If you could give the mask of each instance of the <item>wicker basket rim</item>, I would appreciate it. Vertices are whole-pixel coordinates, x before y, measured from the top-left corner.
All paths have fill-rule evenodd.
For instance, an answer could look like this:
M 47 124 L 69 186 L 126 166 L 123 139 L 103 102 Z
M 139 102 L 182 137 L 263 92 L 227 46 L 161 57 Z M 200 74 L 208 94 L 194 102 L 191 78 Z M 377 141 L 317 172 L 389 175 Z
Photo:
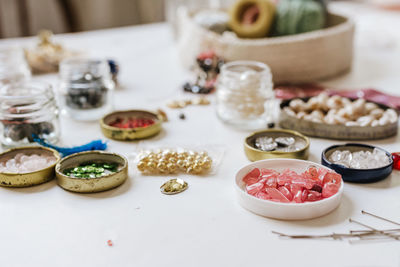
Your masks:
M 187 14 L 189 19 L 191 23 L 205 34 L 209 36 L 209 38 L 216 39 L 223 44 L 230 44 L 252 46 L 279 45 L 286 44 L 294 42 L 302 42 L 323 38 L 330 36 L 344 33 L 354 29 L 355 25 L 354 21 L 350 18 L 336 13 L 329 12 L 329 15 L 338 17 L 344 20 L 342 23 L 319 30 L 287 36 L 267 37 L 263 38 L 251 39 L 244 39 L 235 37 L 233 38 L 230 36 L 225 36 L 204 28 L 194 22 L 191 18 L 193 14 Z

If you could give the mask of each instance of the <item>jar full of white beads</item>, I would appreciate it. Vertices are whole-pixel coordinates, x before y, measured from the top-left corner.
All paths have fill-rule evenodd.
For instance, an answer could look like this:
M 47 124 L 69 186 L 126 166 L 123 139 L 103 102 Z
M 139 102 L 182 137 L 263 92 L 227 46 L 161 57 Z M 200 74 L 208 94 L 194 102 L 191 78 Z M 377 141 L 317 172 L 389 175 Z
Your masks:
M 269 67 L 264 63 L 253 61 L 234 61 L 224 65 L 218 78 L 217 87 L 217 114 L 220 119 L 226 123 L 235 126 L 246 129 L 256 129 L 265 128 L 272 119 L 273 115 L 273 90 L 272 75 Z

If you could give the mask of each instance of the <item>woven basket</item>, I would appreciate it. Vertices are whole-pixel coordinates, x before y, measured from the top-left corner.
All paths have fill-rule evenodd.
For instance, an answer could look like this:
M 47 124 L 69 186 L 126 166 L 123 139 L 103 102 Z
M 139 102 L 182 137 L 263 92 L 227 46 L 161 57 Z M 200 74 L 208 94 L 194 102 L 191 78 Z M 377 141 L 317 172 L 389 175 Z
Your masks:
M 328 14 L 328 26 L 324 29 L 296 35 L 255 39 L 240 39 L 230 32 L 221 35 L 208 30 L 196 24 L 192 19 L 193 15 L 188 12 L 180 12 L 178 20 L 178 27 L 179 31 L 178 48 L 183 64 L 187 67 L 191 66 L 198 53 L 211 49 L 228 61 L 241 60 L 252 60 L 264 62 L 271 67 L 274 83 L 278 84 L 287 83 L 304 83 L 333 77 L 346 72 L 350 70 L 353 56 L 353 45 L 354 25 L 353 21 L 345 17 L 333 14 Z

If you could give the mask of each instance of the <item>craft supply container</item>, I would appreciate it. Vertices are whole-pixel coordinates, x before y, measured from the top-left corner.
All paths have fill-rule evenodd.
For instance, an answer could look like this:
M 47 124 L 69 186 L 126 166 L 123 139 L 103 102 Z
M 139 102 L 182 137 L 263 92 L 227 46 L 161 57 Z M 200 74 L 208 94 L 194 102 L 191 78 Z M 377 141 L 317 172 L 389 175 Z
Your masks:
M 106 115 L 100 120 L 100 124 L 103 135 L 108 138 L 116 140 L 131 140 L 147 138 L 156 135 L 161 131 L 162 127 L 162 118 L 158 114 L 142 110 L 129 110 L 125 111 L 117 111 Z M 122 128 L 114 127 L 109 124 L 119 118 L 123 118 L 121 119 L 132 118 L 143 118 L 150 119 L 154 120 L 154 124 L 150 125 L 146 127 L 128 128 Z
M 178 52 L 185 67 L 190 67 L 198 54 L 204 51 L 205 47 L 209 50 L 213 50 L 217 55 L 223 58 L 228 62 L 239 60 L 256 60 L 268 64 L 272 71 L 274 83 L 279 84 L 314 82 L 318 80 L 330 78 L 340 75 L 349 71 L 352 65 L 355 24 L 352 19 L 333 13 L 327 12 L 327 25 L 324 29 L 294 35 L 253 39 L 239 38 L 230 33 L 218 34 L 197 24 L 194 18 L 198 11 L 183 10 L 177 14 L 179 26 Z
M 29 80 L 31 76 L 31 73 L 25 57 L 24 51 L 19 48 L 8 47 L 10 48 L 4 48 L 0 49 L 0 86 L 17 83 L 25 82 Z
M 244 150 L 247 157 L 251 161 L 256 161 L 265 159 L 280 158 L 284 158 L 301 159 L 305 160 L 308 159 L 310 142 L 308 138 L 301 134 L 295 131 L 290 130 L 274 129 L 264 130 L 253 133 L 246 138 L 244 142 Z M 281 137 L 291 137 L 295 138 L 295 141 L 304 143 L 304 147 L 296 151 L 287 152 L 279 151 L 264 151 L 257 148 L 254 145 L 256 138 L 264 136 L 274 138 Z
M 235 61 L 223 65 L 217 83 L 217 115 L 225 123 L 245 129 L 256 129 L 265 128 L 268 122 L 272 120 L 273 114 L 273 91 L 272 76 L 269 67 L 263 63 L 252 61 Z
M 29 155 L 37 153 L 45 153 L 49 155 L 53 155 L 57 159 L 55 163 L 48 167 L 37 171 L 26 173 L 0 173 L 0 186 L 7 187 L 27 187 L 44 183 L 54 178 L 55 174 L 55 166 L 58 162 L 60 160 L 60 156 L 58 152 L 52 149 L 44 147 L 36 146 L 31 146 L 25 147 L 14 148 L 7 150 L 0 154 L 0 161 L 6 160 L 13 157 L 19 153 L 23 153 Z
M 100 151 L 89 151 L 87 152 L 82 152 L 71 155 L 62 159 L 56 166 L 56 177 L 59 186 L 66 190 L 74 192 L 87 193 L 102 192 L 116 187 L 124 183 L 128 176 L 128 163 L 125 157 L 115 153 L 111 153 Z M 88 162 L 101 163 L 105 162 L 110 163 L 115 163 L 119 165 L 117 172 L 96 178 L 76 178 L 68 176 L 63 173 L 65 169 L 75 167 Z
M 236 192 L 238 200 L 241 206 L 250 211 L 256 214 L 267 217 L 284 220 L 305 220 L 319 217 L 329 213 L 338 207 L 341 201 L 343 190 L 343 183 L 342 181 L 338 192 L 334 195 L 328 198 L 313 202 L 299 203 L 283 203 L 260 199 L 247 193 L 245 190 L 245 184 L 242 179 L 249 172 L 255 168 L 260 168 L 273 169 L 280 172 L 288 168 L 299 173 L 307 170 L 310 165 L 312 165 L 318 168 L 330 169 L 314 162 L 294 159 L 268 159 L 251 163 L 240 169 L 236 174 L 235 183 Z
M 364 144 L 352 143 L 341 145 L 334 145 L 327 148 L 322 152 L 321 157 L 321 164 L 330 168 L 342 175 L 343 180 L 347 182 L 362 183 L 370 183 L 382 180 L 391 174 L 393 167 L 393 162 L 392 155 L 388 152 L 380 148 L 373 146 Z M 368 151 L 372 152 L 376 148 L 385 152 L 389 159 L 390 163 L 387 165 L 382 167 L 369 169 L 359 169 L 349 168 L 343 165 L 333 163 L 329 159 L 332 153 L 337 150 L 347 150 L 351 152 L 364 151 Z
M 302 119 L 289 115 L 284 109 L 285 107 L 289 106 L 290 101 L 294 99 L 290 99 L 288 100 L 284 100 L 280 105 L 281 112 L 279 116 L 280 120 L 279 124 L 281 128 L 295 130 L 307 136 L 341 140 L 372 140 L 388 138 L 397 134 L 398 128 L 398 121 L 386 125 L 378 126 L 348 126 L 341 124 L 330 124 L 310 121 Z M 374 103 L 384 110 L 388 109 L 388 106 L 382 104 Z M 309 97 L 305 98 L 299 98 L 304 101 L 308 101 Z
M 61 101 L 65 110 L 73 119 L 85 121 L 97 120 L 113 109 L 113 92 L 115 85 L 112 80 L 109 63 L 105 60 L 79 59 L 68 59 L 61 62 L 60 67 L 60 85 Z
M 7 147 L 13 147 L 28 144 L 33 142 L 33 135 L 36 135 L 51 143 L 55 143 L 58 141 L 60 132 L 59 125 L 59 111 L 51 85 L 46 83 L 29 81 L 25 83 L 7 85 L 0 88 L 0 140 L 3 145 Z

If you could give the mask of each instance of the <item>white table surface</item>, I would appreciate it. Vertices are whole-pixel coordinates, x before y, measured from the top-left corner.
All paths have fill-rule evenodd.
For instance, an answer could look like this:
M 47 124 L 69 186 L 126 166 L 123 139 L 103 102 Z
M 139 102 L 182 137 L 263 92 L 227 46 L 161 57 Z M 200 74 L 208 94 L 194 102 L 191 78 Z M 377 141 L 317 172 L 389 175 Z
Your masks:
M 283 240 L 272 234 L 271 230 L 294 234 L 307 233 L 311 234 L 340 232 L 361 228 L 348 222 L 349 217 L 382 227 L 387 225 L 359 213 L 363 209 L 400 221 L 400 174 L 396 170 L 384 181 L 363 185 L 346 183 L 342 202 L 339 208 L 324 217 L 306 221 L 281 221 L 261 217 L 247 211 L 238 205 L 233 185 L 236 171 L 249 162 L 245 156 L 242 145 L 247 132 L 235 130 L 224 125 L 216 118 L 214 105 L 206 107 L 189 107 L 184 110 L 186 120 L 178 119 L 179 111 L 167 109 L 166 100 L 182 97 L 180 87 L 187 77 L 185 70 L 181 69 L 168 26 L 163 24 L 60 35 L 56 40 L 71 48 L 86 50 L 90 55 L 115 58 L 121 65 L 120 81 L 124 88 L 115 92 L 115 109 L 150 109 L 165 108 L 171 120 L 163 125 L 164 131 L 156 137 L 139 143 L 109 141 L 109 150 L 128 156 L 141 145 L 196 144 L 225 144 L 225 154 L 216 174 L 205 178 L 182 176 L 189 184 L 189 189 L 181 194 L 173 196 L 161 195 L 159 186 L 170 177 L 143 177 L 131 171 L 130 178 L 118 189 L 96 194 L 77 194 L 64 191 L 52 181 L 42 185 L 23 189 L 0 188 L 0 266 L 238 266 L 400 266 L 400 242 L 394 242 L 351 245 L 345 241 Z M 400 15 L 371 10 L 364 6 L 345 3 L 338 3 L 331 7 L 335 10 L 353 15 L 357 23 L 354 67 L 351 73 L 324 83 L 341 88 L 354 88 L 373 87 L 395 94 L 400 94 Z M 77 145 L 102 137 L 98 123 L 76 122 L 62 115 L 62 144 Z M 322 149 L 337 142 L 311 138 L 310 161 L 319 162 Z M 368 142 L 391 151 L 400 151 L 399 136 L 388 139 Z M 29 39 L 0 40 L 0 45 L 33 45 L 33 40 Z M 56 75 L 46 75 L 38 78 L 56 83 Z M 109 239 L 115 244 L 111 247 L 106 245 Z

